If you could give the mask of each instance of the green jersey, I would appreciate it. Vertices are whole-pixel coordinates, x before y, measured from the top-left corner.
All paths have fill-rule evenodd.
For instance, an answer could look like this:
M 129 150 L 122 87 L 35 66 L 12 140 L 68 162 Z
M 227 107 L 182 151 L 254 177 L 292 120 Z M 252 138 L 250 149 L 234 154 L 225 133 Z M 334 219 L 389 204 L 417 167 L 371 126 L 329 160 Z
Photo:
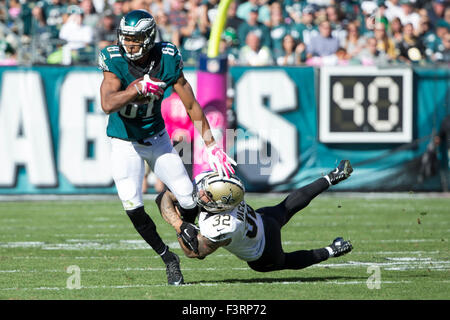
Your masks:
M 181 55 L 174 44 L 167 42 L 158 42 L 150 51 L 150 57 L 148 65 L 143 68 L 136 65 L 131 61 L 123 57 L 118 46 L 114 45 L 102 49 L 99 55 L 99 68 L 103 71 L 114 73 L 121 80 L 121 90 L 125 90 L 130 83 L 146 74 L 159 79 L 167 84 L 165 90 L 174 84 L 180 76 L 183 66 Z M 154 99 L 145 104 L 129 104 L 124 106 L 117 112 L 111 113 L 108 120 L 107 131 L 107 136 L 133 141 L 147 138 L 156 134 L 165 128 L 164 121 L 161 114 L 162 98 L 158 100 Z

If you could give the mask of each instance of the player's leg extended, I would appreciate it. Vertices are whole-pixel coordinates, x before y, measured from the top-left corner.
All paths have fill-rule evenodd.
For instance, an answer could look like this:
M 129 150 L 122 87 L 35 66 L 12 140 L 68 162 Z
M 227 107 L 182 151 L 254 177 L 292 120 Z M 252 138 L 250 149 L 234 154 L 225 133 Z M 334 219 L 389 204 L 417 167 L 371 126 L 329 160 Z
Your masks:
M 152 248 L 156 252 L 160 255 L 167 265 L 178 258 L 168 250 L 168 247 L 162 240 L 156 230 L 156 226 L 151 218 L 145 211 L 142 196 L 142 181 L 145 169 L 143 160 L 136 150 L 134 143 L 117 139 L 112 139 L 112 172 L 118 193 L 126 212 L 137 231 L 141 236 Z M 183 282 L 175 279 L 172 284 L 178 284 Z M 183 278 L 180 274 L 179 278 Z
M 281 203 L 274 207 L 263 208 L 257 211 L 272 214 L 277 219 L 282 226 L 286 224 L 291 219 L 293 215 L 306 207 L 313 199 L 326 190 L 332 185 L 334 185 L 348 178 L 353 170 L 349 161 L 347 160 L 342 160 L 336 168 L 328 174 L 307 185 L 296 190 L 289 194 Z
M 167 187 L 175 196 L 178 202 L 179 206 L 177 206 L 185 221 L 186 220 L 195 220 L 198 210 L 197 205 L 193 198 L 193 184 L 179 155 L 173 147 L 167 134 L 164 134 L 158 143 L 157 147 L 151 156 L 152 160 L 149 162 L 155 174 Z
M 311 183 L 290 193 L 282 202 L 277 205 L 270 207 L 265 207 L 257 210 L 265 215 L 269 215 L 277 220 L 281 227 L 285 225 L 289 221 L 293 215 L 304 208 L 318 195 L 329 188 L 329 184 L 326 179 L 322 177 Z
M 294 252 L 284 253 L 281 241 L 281 226 L 273 217 L 264 214 L 262 217 L 264 225 L 265 247 L 262 255 L 258 260 L 254 261 L 248 262 L 249 267 L 255 271 L 266 272 L 289 269 L 295 270 L 302 269 L 326 260 L 331 257 L 337 257 L 346 254 L 352 250 L 352 246 L 350 242 L 338 237 L 328 246 L 323 248 L 308 250 L 299 250 Z
M 338 257 L 346 254 L 350 252 L 353 248 L 351 242 L 342 238 L 343 237 L 337 237 L 330 245 L 323 248 L 310 250 L 300 250 L 293 252 L 285 253 L 285 262 L 284 269 L 302 269 L 321 262 L 326 260 L 332 257 Z
M 313 250 L 302 250 L 290 253 L 285 253 L 283 250 L 281 240 L 281 224 L 271 215 L 264 214 L 262 217 L 264 226 L 265 246 L 262 256 L 257 261 L 248 262 L 249 267 L 256 271 L 265 272 L 288 269 L 301 269 L 328 259 L 330 255 L 328 251 L 324 248 Z M 259 208 L 257 211 L 260 212 Z

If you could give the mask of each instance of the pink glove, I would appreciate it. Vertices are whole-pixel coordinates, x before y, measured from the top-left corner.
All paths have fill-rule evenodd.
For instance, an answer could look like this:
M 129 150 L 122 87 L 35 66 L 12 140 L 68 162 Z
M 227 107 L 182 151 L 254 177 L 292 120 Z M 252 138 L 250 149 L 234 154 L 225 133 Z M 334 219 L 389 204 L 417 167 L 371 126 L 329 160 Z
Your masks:
M 164 88 L 167 86 L 165 82 L 152 80 L 148 74 L 145 74 L 144 79 L 140 82 L 142 89 L 142 95 L 147 96 L 155 96 L 157 100 L 158 99 L 159 99 L 163 96 L 164 92 Z
M 235 172 L 231 165 L 232 163 L 235 167 L 238 164 L 224 152 L 216 143 L 211 146 L 207 147 L 207 151 L 209 160 L 210 168 L 217 172 L 221 178 L 225 175 L 229 178 L 231 174 L 234 174 Z

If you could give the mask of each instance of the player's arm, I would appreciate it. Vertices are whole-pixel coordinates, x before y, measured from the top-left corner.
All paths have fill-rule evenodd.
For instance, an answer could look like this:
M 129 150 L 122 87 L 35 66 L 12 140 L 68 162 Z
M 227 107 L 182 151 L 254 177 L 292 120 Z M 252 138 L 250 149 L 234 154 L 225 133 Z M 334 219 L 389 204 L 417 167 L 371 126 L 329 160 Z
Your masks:
M 160 213 L 164 220 L 172 226 L 179 235 L 181 232 L 181 226 L 183 222 L 179 213 L 176 209 L 175 203 L 176 199 L 172 192 L 168 191 L 168 190 L 158 196 L 156 200 L 157 205 L 160 211 Z
M 125 105 L 136 99 L 139 94 L 138 90 L 134 86 L 129 87 L 125 90 L 121 90 L 121 82 L 119 78 L 112 72 L 104 71 L 103 73 L 104 77 L 100 88 L 101 102 L 102 110 L 107 114 L 113 113 L 118 111 Z
M 180 245 L 186 256 L 190 258 L 195 258 L 202 259 L 209 255 L 215 251 L 220 247 L 228 245 L 231 241 L 231 239 L 227 239 L 223 241 L 214 242 L 205 237 L 199 233 L 197 236 L 198 244 L 198 254 L 188 248 L 187 248 L 181 238 L 178 238 Z
M 197 238 L 198 232 L 198 228 L 193 224 L 183 221 L 179 212 L 175 205 L 176 197 L 168 190 L 164 192 L 159 194 L 155 201 L 164 220 L 171 225 L 175 230 L 178 236 L 178 240 L 184 244 L 186 248 L 188 248 L 194 253 L 198 253 L 198 242 Z
M 209 123 L 200 105 L 194 95 L 192 88 L 189 83 L 185 78 L 183 73 L 181 72 L 180 76 L 173 86 L 174 90 L 179 96 L 186 109 L 187 113 L 197 130 L 201 135 L 205 143 L 211 169 L 217 171 L 221 177 L 225 174 L 227 176 L 235 173 L 235 172 L 231 165 L 237 165 L 235 161 L 227 155 L 217 144 L 213 137 Z
M 223 241 L 214 242 L 208 239 L 199 233 L 194 235 L 197 241 L 196 242 L 191 239 L 191 248 L 186 245 L 188 235 L 187 237 L 184 230 L 185 226 L 180 214 L 174 204 L 176 200 L 176 198 L 169 190 L 158 196 L 156 200 L 157 205 L 164 220 L 170 224 L 176 231 L 178 235 L 178 240 L 182 249 L 187 257 L 192 258 L 197 258 L 202 259 L 216 250 L 220 247 L 229 244 L 231 238 Z
M 211 145 L 215 143 L 214 137 L 212 135 L 210 126 L 208 121 L 200 105 L 195 97 L 191 86 L 184 76 L 183 72 L 181 72 L 180 76 L 176 82 L 173 86 L 175 91 L 179 96 L 186 109 L 187 113 L 194 125 L 197 130 L 201 135 L 207 146 Z

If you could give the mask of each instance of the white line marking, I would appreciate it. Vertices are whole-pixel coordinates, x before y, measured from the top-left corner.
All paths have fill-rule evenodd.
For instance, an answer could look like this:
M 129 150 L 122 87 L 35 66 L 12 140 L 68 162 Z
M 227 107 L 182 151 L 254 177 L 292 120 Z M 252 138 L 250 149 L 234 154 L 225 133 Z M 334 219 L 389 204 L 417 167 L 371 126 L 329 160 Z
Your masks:
M 450 261 L 432 260 L 431 258 L 427 258 L 418 260 L 400 260 L 403 258 L 398 258 L 398 260 L 394 260 L 394 262 L 384 262 L 376 263 L 372 262 L 350 261 L 343 263 L 322 263 L 311 266 L 310 268 L 346 268 L 365 267 L 373 265 L 376 265 L 385 269 L 390 268 L 389 270 L 397 270 L 392 268 L 398 268 L 411 270 L 416 269 L 425 269 L 448 270 L 450 269 Z M 136 268 L 129 267 L 125 268 L 93 269 L 81 269 L 82 272 L 113 272 L 146 271 L 165 271 L 165 267 L 134 267 Z M 248 267 L 236 267 L 228 268 L 230 267 L 219 268 L 215 267 L 197 268 L 182 268 L 182 271 L 186 271 L 188 272 L 192 271 L 196 272 L 201 271 L 222 271 L 226 270 L 245 271 L 252 270 Z M 60 273 L 66 271 L 62 269 L 48 269 L 40 270 L 36 269 L 26 270 L 15 269 L 11 270 L 0 270 L 0 273 Z
M 230 287 L 248 285 L 246 286 L 266 285 L 269 283 L 272 285 L 307 285 L 311 284 L 316 285 L 361 285 L 366 286 L 366 281 L 320 281 L 316 282 L 288 281 L 252 282 L 228 283 L 219 281 L 217 282 L 195 283 L 186 283 L 181 287 L 194 286 L 218 286 L 222 287 L 226 286 Z M 142 288 L 167 287 L 167 284 L 155 284 L 151 285 L 138 284 L 134 285 L 121 285 L 109 286 L 105 285 L 93 286 L 83 286 L 78 290 L 87 289 L 119 289 Z M 27 291 L 34 290 L 57 291 L 70 290 L 65 287 L 37 287 L 33 288 L 0 288 L 0 291 Z M 381 281 L 381 284 L 387 284 L 414 283 L 411 281 L 407 281 L 403 280 L 401 281 Z M 448 283 L 449 281 L 445 280 L 441 281 L 437 280 L 427 281 L 428 282 L 443 282 Z

